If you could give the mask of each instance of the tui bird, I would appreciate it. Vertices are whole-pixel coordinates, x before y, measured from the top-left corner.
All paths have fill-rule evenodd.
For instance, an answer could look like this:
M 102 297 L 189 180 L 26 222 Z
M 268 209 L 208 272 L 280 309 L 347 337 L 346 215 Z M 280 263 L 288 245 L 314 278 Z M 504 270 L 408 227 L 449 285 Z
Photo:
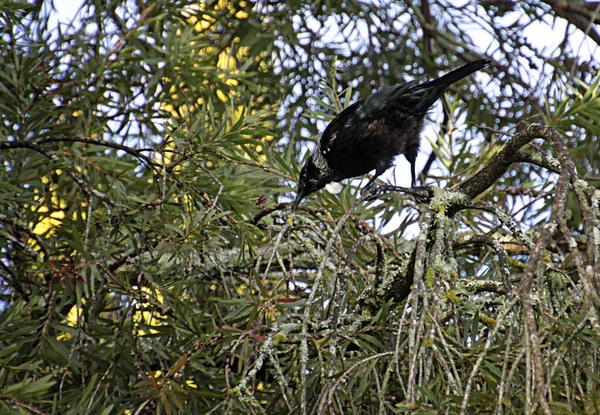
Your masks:
M 375 173 L 364 188 L 363 192 L 368 190 L 379 176 L 392 166 L 394 158 L 403 153 L 411 166 L 411 186 L 415 187 L 415 163 L 420 144 L 420 135 L 426 114 L 430 108 L 444 93 L 450 85 L 489 65 L 490 60 L 484 59 L 471 62 L 437 79 L 417 85 L 418 79 L 384 89 L 347 107 L 332 120 L 325 130 L 314 152 L 307 160 L 301 171 L 297 196 L 293 204 L 295 210 L 303 198 L 333 182 L 366 174 L 375 169 Z

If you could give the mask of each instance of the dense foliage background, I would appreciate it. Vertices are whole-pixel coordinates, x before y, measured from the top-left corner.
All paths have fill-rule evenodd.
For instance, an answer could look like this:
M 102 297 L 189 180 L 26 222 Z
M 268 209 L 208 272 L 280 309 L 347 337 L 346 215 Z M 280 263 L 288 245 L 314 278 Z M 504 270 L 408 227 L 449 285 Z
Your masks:
M 582 1 L 371 1 L 367 2 L 297 1 L 84 1 L 72 23 L 55 20 L 63 1 L 3 1 L 0 8 L 0 255 L 0 413 L 44 414 L 241 413 L 495 413 L 599 413 L 600 275 L 600 108 L 598 66 L 600 6 Z M 421 182 L 436 186 L 432 200 L 418 205 L 410 196 L 390 192 L 369 203 L 359 198 L 360 181 L 351 182 L 338 197 L 322 191 L 307 199 L 295 214 L 289 210 L 299 168 L 329 119 L 350 103 L 382 87 L 423 76 L 434 77 L 481 56 L 493 60 L 489 69 L 453 86 L 431 118 L 420 157 Z M 408 178 L 405 161 L 400 159 L 392 181 Z

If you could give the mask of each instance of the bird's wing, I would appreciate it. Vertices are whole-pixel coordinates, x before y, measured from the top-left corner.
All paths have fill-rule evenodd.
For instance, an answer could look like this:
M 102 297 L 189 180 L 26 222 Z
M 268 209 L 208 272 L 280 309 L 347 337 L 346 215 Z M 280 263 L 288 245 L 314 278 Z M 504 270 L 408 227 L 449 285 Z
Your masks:
M 382 112 L 390 105 L 396 101 L 409 89 L 419 81 L 418 79 L 406 83 L 393 86 L 382 90 L 374 94 L 351 105 L 338 114 L 330 123 L 327 127 L 320 140 L 319 145 L 321 150 L 325 155 L 330 151 L 336 151 L 355 144 L 357 140 L 360 140 L 370 123 L 379 118 Z
M 426 113 L 433 104 L 441 97 L 451 84 L 457 82 L 475 72 L 488 66 L 491 61 L 486 59 L 481 59 L 469 63 L 444 75 L 437 79 L 432 80 L 411 88 L 402 96 L 402 104 L 405 109 L 413 113 L 420 114 Z

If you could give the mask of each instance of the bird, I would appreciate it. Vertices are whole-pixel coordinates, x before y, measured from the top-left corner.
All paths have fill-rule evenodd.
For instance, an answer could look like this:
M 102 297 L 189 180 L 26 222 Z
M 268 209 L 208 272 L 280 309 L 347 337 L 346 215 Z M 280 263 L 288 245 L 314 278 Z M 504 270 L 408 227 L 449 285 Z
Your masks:
M 319 141 L 315 150 L 305 163 L 300 172 L 297 195 L 292 206 L 295 211 L 302 200 L 307 196 L 334 182 L 364 175 L 375 169 L 374 174 L 362 190 L 363 194 L 372 187 L 378 177 L 391 167 L 396 156 L 403 154 L 410 164 L 411 186 L 415 188 L 416 177 L 415 164 L 420 144 L 420 136 L 424 123 L 424 119 L 430 109 L 452 84 L 487 66 L 492 62 L 486 58 L 471 62 L 437 79 L 421 83 L 418 79 L 386 88 L 354 103 L 342 111 L 328 124 Z M 332 186 L 334 190 L 342 186 Z

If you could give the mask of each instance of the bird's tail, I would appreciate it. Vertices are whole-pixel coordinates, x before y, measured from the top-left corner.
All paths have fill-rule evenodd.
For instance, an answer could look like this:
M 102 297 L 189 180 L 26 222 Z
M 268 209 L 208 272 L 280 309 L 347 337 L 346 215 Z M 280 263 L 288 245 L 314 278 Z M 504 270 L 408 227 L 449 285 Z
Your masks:
M 481 59 L 469 63 L 435 80 L 426 83 L 422 86 L 433 87 L 444 87 L 446 88 L 452 84 L 468 76 L 473 73 L 486 67 L 490 64 L 491 61 L 487 59 Z
M 433 104 L 448 88 L 452 84 L 489 65 L 491 61 L 487 59 L 481 59 L 469 63 L 437 79 L 423 83 L 412 88 L 406 93 L 406 97 L 410 103 L 408 107 L 418 112 L 426 112 Z

